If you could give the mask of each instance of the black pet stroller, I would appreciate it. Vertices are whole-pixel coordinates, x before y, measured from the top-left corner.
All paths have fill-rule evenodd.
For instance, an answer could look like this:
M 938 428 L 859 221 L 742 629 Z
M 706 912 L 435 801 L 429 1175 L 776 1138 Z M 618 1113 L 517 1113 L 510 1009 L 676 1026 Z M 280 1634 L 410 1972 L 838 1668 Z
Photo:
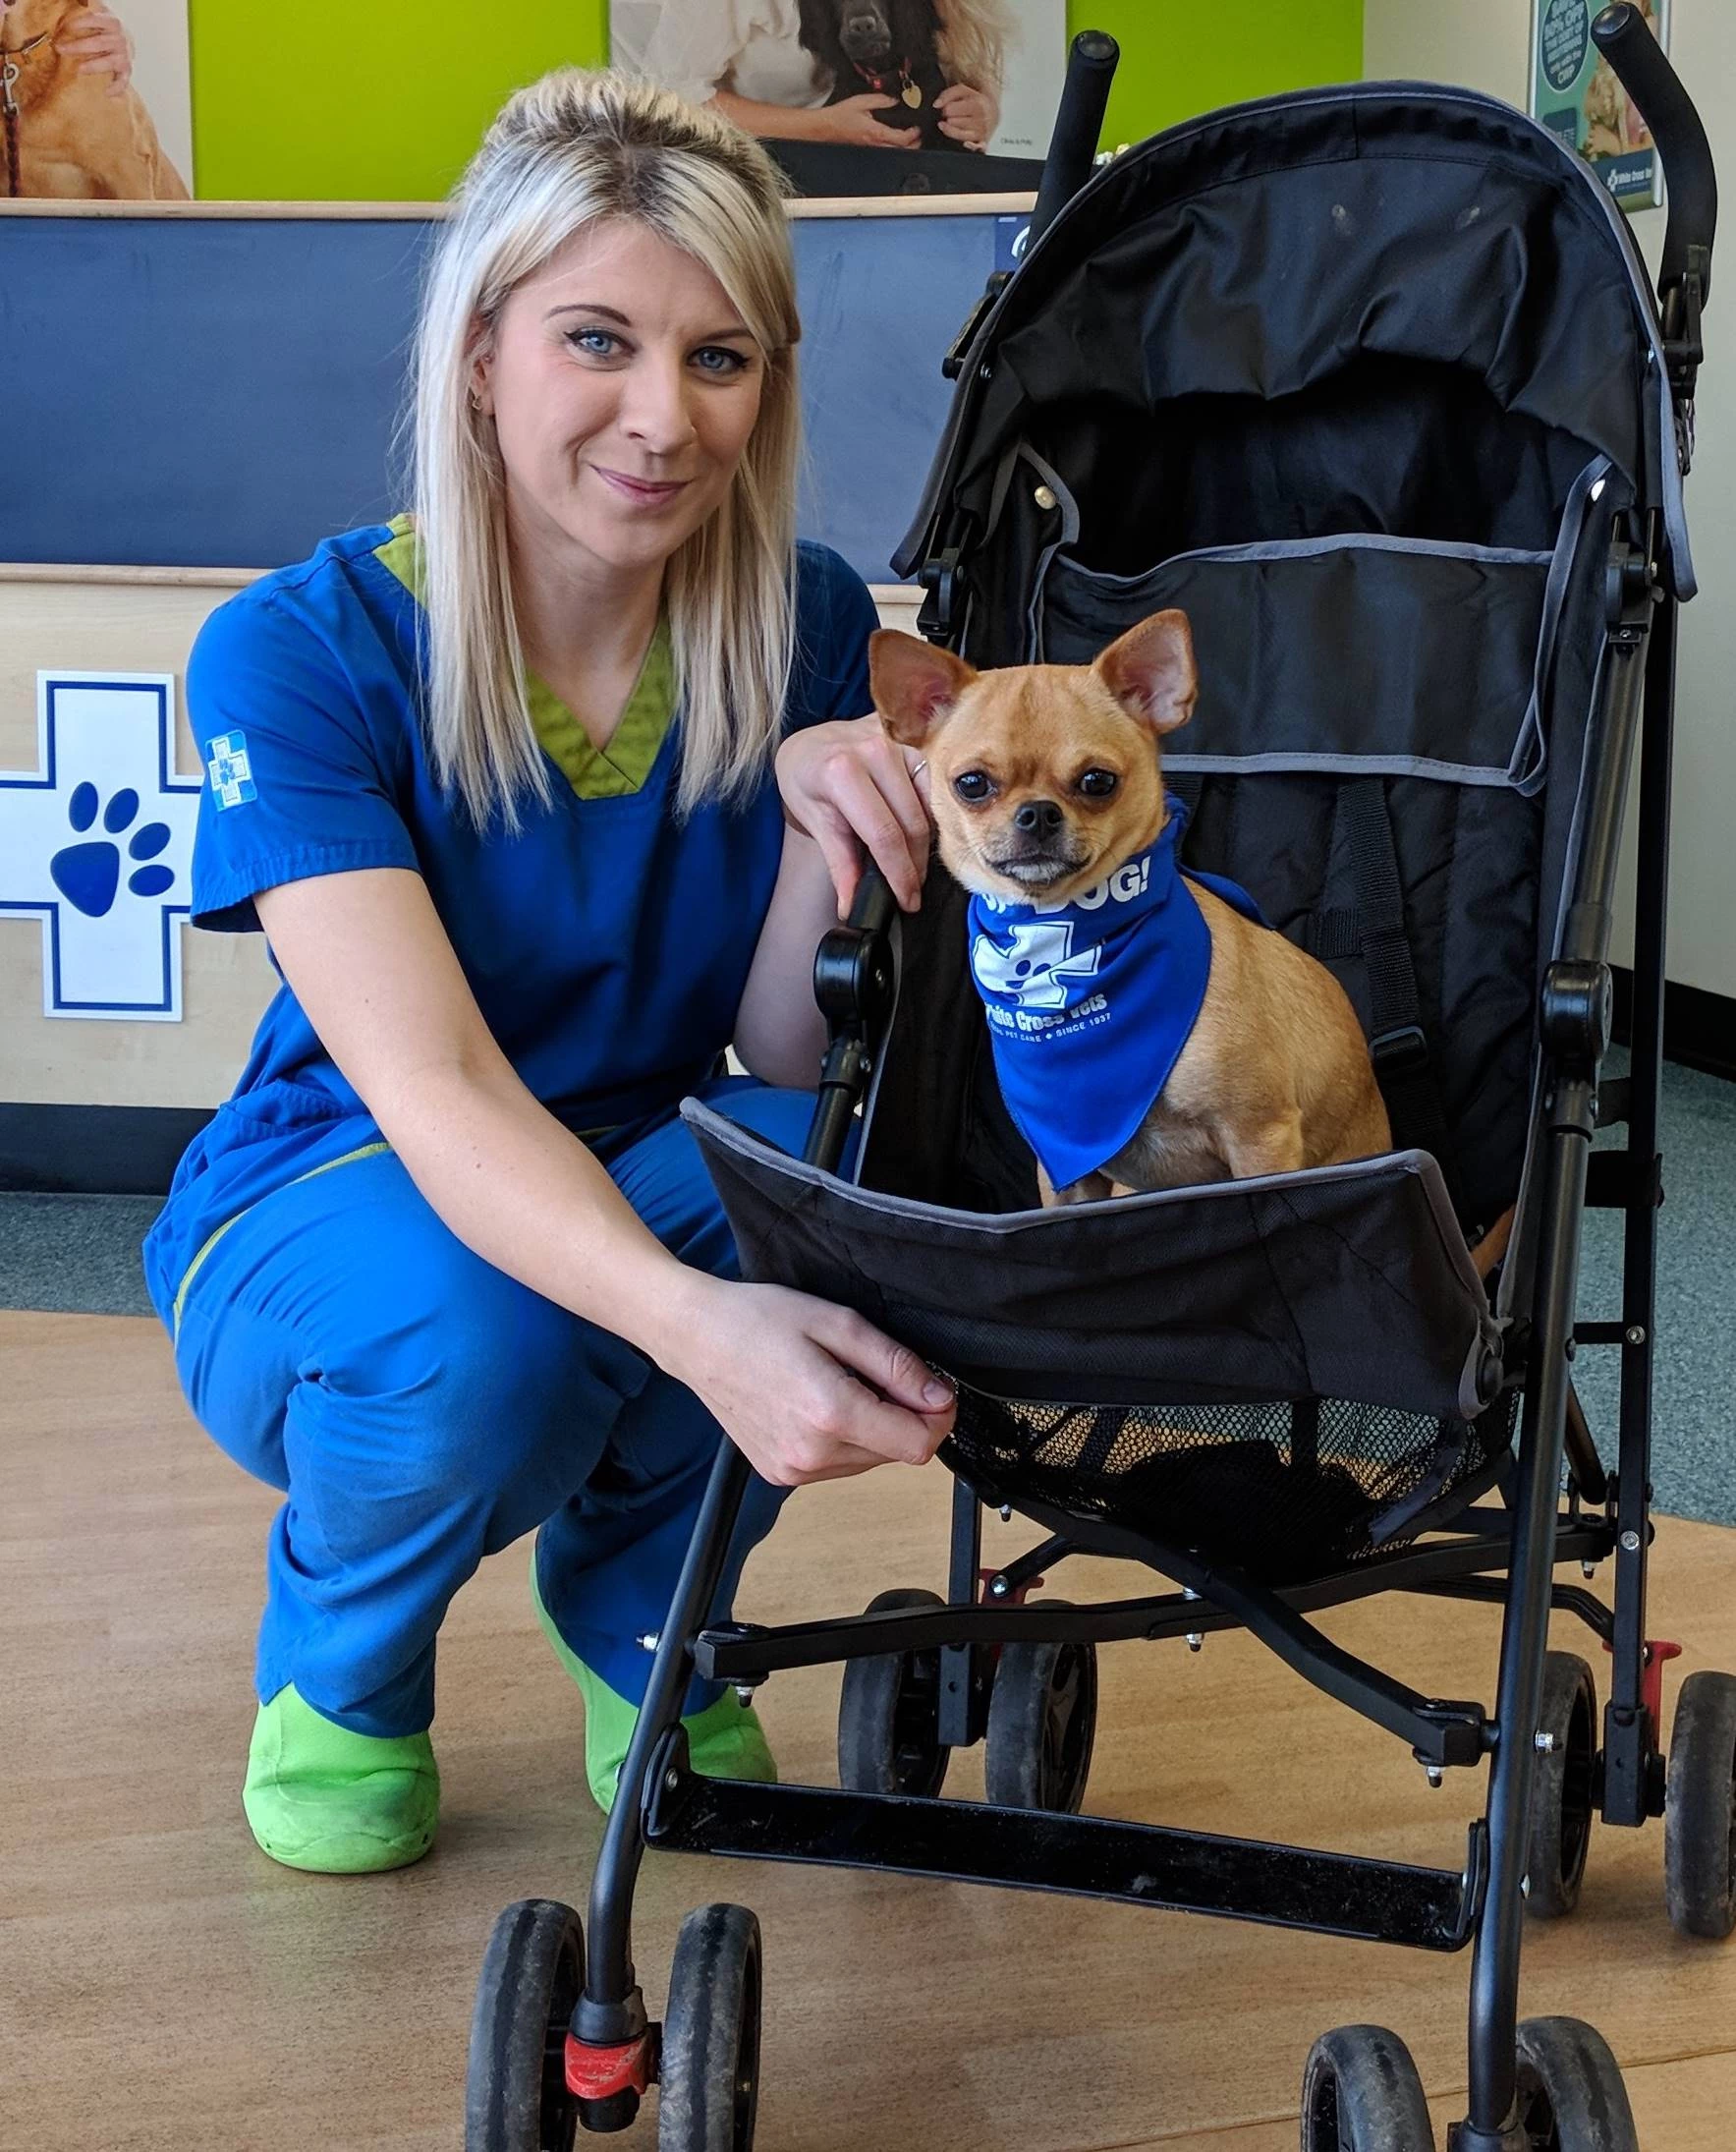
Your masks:
M 1135 147 L 1085 184 L 1114 45 L 1079 39 L 1028 257 L 988 293 L 950 360 L 958 401 L 899 568 L 927 586 L 924 629 L 980 665 L 1086 658 L 1160 605 L 1187 609 L 1201 659 L 1202 699 L 1165 770 L 1193 809 L 1185 857 L 1237 879 L 1342 979 L 1368 1030 L 1398 1148 L 1355 1164 L 1046 1212 L 995 1090 L 956 895 L 937 878 L 917 920 L 898 923 L 873 882 L 815 966 L 833 1037 L 807 1158 L 798 1162 L 695 1104 L 686 1109 L 735 1224 L 746 1273 L 854 1306 L 957 1381 L 950 1596 L 890 1590 L 860 1616 L 772 1629 L 707 1618 L 748 1467 L 726 1446 L 698 1526 L 591 1890 L 589 1919 L 540 1899 L 509 1908 L 488 1946 L 472 2041 L 469 2146 L 522 2152 L 627 2125 L 657 2079 L 664 2152 L 746 2152 L 755 2130 L 760 1968 L 753 1914 L 714 1904 L 683 1927 L 662 2026 L 649 2024 L 630 1954 L 630 1900 L 644 1847 L 902 1870 L 1201 1911 L 1447 1952 L 1472 1947 L 1468 2111 L 1452 2152 L 1637 2152 L 1619 2068 L 1594 2029 L 1563 2017 L 1516 2022 L 1522 1918 L 1573 1907 L 1592 1825 L 1665 1820 L 1665 1900 L 1678 1929 L 1721 1938 L 1735 1926 L 1736 1677 L 1692 1673 L 1662 1749 L 1662 1647 L 1646 1637 L 1658 1104 L 1676 601 L 1693 595 L 1682 501 L 1715 199 L 1704 131 L 1634 9 L 1614 8 L 1593 30 L 1650 121 L 1673 184 L 1658 306 L 1619 210 L 1569 150 L 1512 109 L 1463 90 L 1384 84 L 1294 94 L 1207 116 Z M 1319 1688 L 1407 1742 L 1430 1778 L 1489 1759 L 1488 1798 L 1459 1867 L 1438 1870 L 1084 1817 L 1099 1643 L 1241 1627 Z M 750 1688 L 782 1668 L 843 1662 L 839 1789 L 714 1783 L 690 1771 L 677 1711 L 691 1671 Z M 1425 1697 L 1327 1641 L 1309 1613 L 1387 1590 L 1504 1604 L 1496 1707 Z M 1396 2035 L 1366 2024 L 1323 2034 L 1305 2066 L 1304 2152 L 1430 2152 L 1432 2132 L 1416 2067 Z M 1641 858 L 1630 1076 L 1607 1076 L 1615 855 L 1637 739 Z M 1175 1588 L 1115 1605 L 1024 1604 L 1031 1580 L 1083 1554 L 1136 1558 Z M 1622 1308 L 1576 1323 L 1577 1251 L 1588 1203 L 1625 1214 Z M 1619 1466 L 1600 1463 L 1572 1384 L 1576 1347 L 1620 1354 Z M 981 1506 L 1018 1510 L 1050 1537 L 980 1584 Z M 1602 1717 L 1587 1663 L 1546 1648 L 1550 1608 L 1579 1615 L 1613 1652 Z M 938 1798 L 951 1748 L 985 1739 L 987 1806 Z M 1613 1562 L 1613 1606 L 1552 1572 Z M 1513 1211 L 1511 1242 L 1487 1277 L 1467 1257 Z M 1614 1123 L 1627 1143 L 1592 1156 L 1593 1129 Z M 858 1126 L 855 1179 L 835 1171 Z

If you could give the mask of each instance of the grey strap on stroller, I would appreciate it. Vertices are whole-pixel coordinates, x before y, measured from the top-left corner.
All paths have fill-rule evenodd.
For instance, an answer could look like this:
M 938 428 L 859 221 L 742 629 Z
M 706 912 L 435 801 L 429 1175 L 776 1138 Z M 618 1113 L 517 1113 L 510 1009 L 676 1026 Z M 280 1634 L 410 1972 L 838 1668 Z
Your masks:
M 949 1600 L 893 1590 L 861 1616 L 767 1630 L 707 1621 L 748 1467 L 727 1449 L 711 1482 L 593 1884 L 586 1954 L 574 1914 L 536 1902 L 502 1915 L 478 1998 L 469 2143 L 505 2152 L 626 2124 L 660 2067 L 664 2147 L 751 2144 L 760 1973 L 752 1915 L 713 1906 L 683 1939 L 661 2054 L 631 1966 L 630 1898 L 644 1846 L 880 1867 L 1204 1911 L 1472 1954 L 1468 2111 L 1452 2152 L 1637 2152 L 1620 2071 L 1590 2026 L 1516 2015 L 1523 1890 L 1541 1915 L 1572 1907 L 1591 1826 L 1665 1815 L 1671 1916 L 1697 1934 L 1736 1928 L 1730 1835 L 1736 1679 L 1698 1673 L 1684 1686 L 1665 1793 L 1659 1651 L 1645 1633 L 1663 928 L 1676 603 L 1694 593 L 1682 498 L 1716 198 L 1700 122 L 1633 8 L 1610 9 L 1594 32 L 1648 115 L 1673 183 L 1659 311 L 1623 219 L 1589 170 L 1540 126 L 1472 92 L 1393 84 L 1312 91 L 1212 114 L 1134 147 L 1084 186 L 1115 48 L 1082 37 L 1024 264 L 992 287 L 953 356 L 957 402 L 899 567 L 927 585 L 924 630 L 980 665 L 1083 660 L 1159 606 L 1185 608 L 1201 658 L 1202 700 L 1164 767 L 1192 805 L 1187 861 L 1246 883 L 1270 919 L 1338 973 L 1368 1032 L 1398 1148 L 1362 1162 L 1045 1212 L 1000 1098 L 966 972 L 961 898 L 941 878 L 907 922 L 872 878 L 815 970 L 833 1035 L 806 1160 L 793 1160 L 695 1104 L 685 1109 L 734 1226 L 745 1272 L 855 1307 L 959 1384 Z M 1410 1747 L 1431 1777 L 1491 1758 L 1488 1800 L 1458 1868 L 1430 1869 L 1083 1817 L 1099 1642 L 1240 1628 Z M 843 1661 L 839 1789 L 714 1783 L 691 1772 L 677 1714 L 690 1672 L 751 1686 L 782 1668 Z M 1505 1604 L 1497 1706 L 1425 1697 L 1327 1641 L 1310 1612 L 1390 1589 Z M 1322 2036 L 1304 2073 L 1304 2152 L 1430 2152 L 1423 2086 L 1397 2035 L 1362 2025 Z M 1643 743 L 1631 1077 L 1605 1077 L 1616 848 L 1634 744 Z M 1141 1560 L 1176 1589 L 1111 1606 L 1023 1605 L 1037 1571 L 1090 1553 Z M 1620 1319 L 1574 1324 L 1580 1227 L 1589 1202 L 1626 1214 Z M 1605 1473 L 1571 1387 L 1576 1343 L 1620 1351 L 1619 1470 Z M 1614 1651 L 1600 1739 L 1589 1667 L 1545 1646 L 1550 1606 L 1581 1615 Z M 1018 1508 L 1050 1537 L 979 1588 L 982 1503 Z M 938 1799 L 950 1748 L 986 1738 L 988 1807 Z M 1615 1563 L 1613 1605 L 1551 1578 L 1567 1560 Z M 1467 1251 L 1512 1210 L 1512 1237 L 1492 1291 Z M 1621 1122 L 1627 1145 L 1590 1158 L 1595 1126 Z

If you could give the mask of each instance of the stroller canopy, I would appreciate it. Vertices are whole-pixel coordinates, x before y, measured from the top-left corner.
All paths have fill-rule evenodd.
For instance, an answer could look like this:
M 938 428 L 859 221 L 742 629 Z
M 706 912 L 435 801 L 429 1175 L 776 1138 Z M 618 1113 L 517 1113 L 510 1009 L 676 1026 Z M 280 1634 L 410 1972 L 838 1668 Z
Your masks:
M 1091 566 L 1133 571 L 1179 549 L 1357 531 L 1524 546 L 1551 545 L 1565 488 L 1595 455 L 1606 456 L 1640 502 L 1663 510 L 1677 594 L 1693 595 L 1670 399 L 1651 287 L 1622 216 L 1590 170 L 1548 132 L 1494 99 L 1433 85 L 1371 85 L 1302 93 L 1218 112 L 1143 142 L 1107 166 L 1058 214 L 979 328 L 920 513 L 894 563 L 904 575 L 980 538 L 997 520 L 1009 447 L 1023 437 L 1068 475 Z M 1415 391 L 1433 374 L 1421 412 Z
M 1190 616 L 1202 682 L 1194 718 L 1164 742 L 1164 772 L 1194 810 L 1183 864 L 1242 881 L 1271 921 L 1338 972 L 1372 1041 L 1398 1142 L 1435 1155 L 1466 1229 L 1486 1229 L 1514 1198 L 1523 1163 L 1538 988 L 1553 951 L 1601 664 L 1605 570 L 1613 522 L 1631 508 L 1660 510 L 1676 589 L 1691 589 L 1674 416 L 1651 289 L 1621 214 L 1585 165 L 1544 130 L 1492 99 L 1441 87 L 1380 84 L 1285 96 L 1208 116 L 1141 144 L 1103 169 L 1062 209 L 993 304 L 972 342 L 921 515 L 896 563 L 934 582 L 942 635 L 977 665 L 1088 661 L 1139 618 L 1173 605 Z M 1031 1198 L 979 1050 L 952 893 L 943 889 L 906 939 L 907 971 L 925 1014 L 887 1071 L 866 1178 L 900 1193 L 997 1210 Z M 1428 1047 L 1428 1070 L 1397 1068 L 1404 1041 Z M 962 1090 L 976 1100 L 964 1126 L 936 1101 Z

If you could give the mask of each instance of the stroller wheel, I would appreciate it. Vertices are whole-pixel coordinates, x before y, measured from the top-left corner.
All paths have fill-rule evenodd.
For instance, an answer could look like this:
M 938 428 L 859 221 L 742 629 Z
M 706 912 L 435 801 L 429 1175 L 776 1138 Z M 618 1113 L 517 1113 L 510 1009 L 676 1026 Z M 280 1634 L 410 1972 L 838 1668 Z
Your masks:
M 1637 2130 L 1619 2067 L 1604 2039 L 1590 2025 L 1563 2016 L 1526 2019 L 1518 2026 L 1518 2092 L 1520 2117 L 1526 2142 L 1545 2152 L 1640 2152 Z
M 1674 1927 L 1685 1934 L 1722 1941 L 1736 1928 L 1736 1675 L 1703 1671 L 1687 1676 L 1679 1693 L 1667 1761 L 1665 1823 L 1665 1901 Z
M 1592 1670 L 1584 1660 L 1570 1653 L 1548 1652 L 1545 1662 L 1538 1729 L 1552 1745 L 1538 1757 L 1533 1790 L 1528 1848 L 1528 1909 L 1538 1918 L 1553 1918 L 1572 1912 L 1579 1898 L 1593 1822 L 1596 1741 L 1596 1700 Z
M 1097 1669 L 1094 1645 L 1040 1642 L 1008 1644 L 1002 1648 L 993 1682 L 985 1742 L 985 1791 L 990 1804 L 1076 1814 L 1084 1799 L 1093 1747 L 1097 1695 Z
M 1316 2039 L 1306 2064 L 1301 2122 L 1301 2152 L 1433 2152 L 1434 2138 L 1422 2082 L 1405 2043 L 1384 2027 L 1364 2024 L 1339 2028 Z
M 466 2090 L 466 2152 L 572 2152 L 580 2105 L 566 2085 L 565 2043 L 570 2017 L 583 1986 L 586 1960 L 580 1914 L 558 1901 L 527 1899 L 508 1906 L 496 1920 L 484 1956 L 473 2018 Z
M 756 1916 L 744 1907 L 716 1902 L 694 1911 L 684 1922 L 675 1950 L 661 2049 L 658 2134 L 659 2152 L 751 2152 L 756 2127 L 761 2013 L 761 1935 Z
M 846 1666 L 841 1691 L 838 1747 L 840 1784 L 849 1791 L 930 1797 L 940 1792 L 951 1751 L 939 1741 L 940 1657 L 937 1650 L 852 1660 Z M 943 1608 L 947 1603 L 932 1591 L 900 1588 L 879 1594 L 868 1606 L 868 1614 Z

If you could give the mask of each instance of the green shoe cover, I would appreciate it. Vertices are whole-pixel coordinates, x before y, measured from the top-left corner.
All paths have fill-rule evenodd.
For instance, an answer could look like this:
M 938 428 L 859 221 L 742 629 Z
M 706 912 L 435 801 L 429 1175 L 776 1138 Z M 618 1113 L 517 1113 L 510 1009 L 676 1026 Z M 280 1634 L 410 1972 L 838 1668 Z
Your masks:
M 419 1860 L 432 1844 L 438 1816 L 439 1777 L 427 1732 L 386 1739 L 362 1735 L 323 1718 L 287 1685 L 259 1710 L 252 1739 L 243 1801 L 250 1827 L 260 1848 L 283 1865 L 321 1873 L 352 1874 L 391 1870 Z
M 593 1797 L 605 1814 L 612 1808 L 621 1770 L 638 1722 L 639 1707 L 624 1699 L 575 1656 L 562 1637 L 542 1602 L 533 1553 L 531 1579 L 532 1596 L 537 1616 L 562 1666 L 577 1684 L 584 1700 L 587 1778 Z M 776 1767 L 756 1713 L 728 1691 L 703 1711 L 684 1719 L 692 1768 L 700 1775 L 768 1784 L 777 1783 Z

